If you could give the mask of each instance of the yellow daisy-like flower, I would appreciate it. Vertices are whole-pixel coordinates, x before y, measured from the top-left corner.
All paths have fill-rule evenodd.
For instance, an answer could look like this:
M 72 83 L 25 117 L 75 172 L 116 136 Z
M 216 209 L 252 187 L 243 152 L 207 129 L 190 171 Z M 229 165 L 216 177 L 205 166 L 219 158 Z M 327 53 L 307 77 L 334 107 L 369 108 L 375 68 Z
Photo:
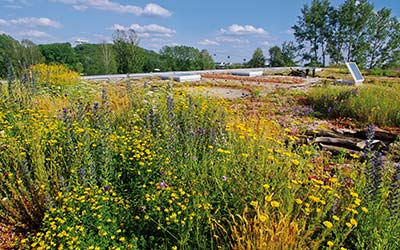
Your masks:
M 362 207 L 361 209 L 364 213 L 368 213 L 368 209 L 366 207 Z
M 252 206 L 255 208 L 258 206 L 258 202 L 256 201 L 251 201 L 250 204 Z
M 332 218 L 337 221 L 341 220 L 340 219 L 338 216 L 334 215 L 333 214 Z
M 268 202 L 272 201 L 272 196 L 271 195 L 267 195 L 266 197 L 265 195 L 265 201 Z
M 279 207 L 280 206 L 279 202 L 275 201 L 273 201 L 270 203 L 272 207 Z
M 173 250 L 177 250 L 178 249 L 177 246 L 173 246 L 172 249 Z
M 294 201 L 299 205 L 300 205 L 304 202 L 300 199 L 298 198 Z
M 358 194 L 354 192 L 350 192 L 350 195 L 353 197 L 358 198 Z
M 348 222 L 345 223 L 347 227 L 352 228 L 352 224 Z
M 269 184 L 265 184 L 262 186 L 266 189 L 269 189 L 270 187 L 270 185 Z
M 267 218 L 265 215 L 261 215 L 260 214 L 259 219 L 261 222 L 265 222 L 267 219 Z
M 300 163 L 298 160 L 294 159 L 290 161 L 292 162 L 292 164 L 296 166 L 298 166 Z
M 328 241 L 327 244 L 330 248 L 331 247 L 335 245 L 334 244 L 332 241 Z
M 351 224 L 355 226 L 359 225 L 358 224 L 357 222 L 353 217 L 350 221 Z
M 329 221 L 324 221 L 323 224 L 329 229 L 333 227 L 333 224 Z

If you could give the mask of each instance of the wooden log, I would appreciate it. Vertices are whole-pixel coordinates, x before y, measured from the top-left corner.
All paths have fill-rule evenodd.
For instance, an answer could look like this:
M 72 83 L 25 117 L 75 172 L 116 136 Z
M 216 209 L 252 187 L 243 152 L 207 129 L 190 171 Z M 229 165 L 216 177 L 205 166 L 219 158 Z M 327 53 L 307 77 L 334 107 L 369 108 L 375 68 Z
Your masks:
M 364 145 L 363 140 L 354 138 L 341 138 L 323 137 L 317 137 L 314 141 L 317 143 L 328 145 L 332 145 L 344 148 L 355 150 L 363 150 L 365 146 L 365 143 Z
M 353 154 L 361 156 L 363 154 L 360 151 L 354 150 L 349 149 L 336 146 L 323 144 L 322 143 L 320 144 L 323 150 L 326 150 L 330 152 L 335 155 L 342 154 L 344 153 L 348 155 Z
M 308 136 L 317 137 L 325 137 L 340 138 L 344 138 L 346 137 L 342 135 L 334 132 L 334 131 L 326 129 L 323 129 L 313 130 L 310 129 L 306 131 L 306 135 Z

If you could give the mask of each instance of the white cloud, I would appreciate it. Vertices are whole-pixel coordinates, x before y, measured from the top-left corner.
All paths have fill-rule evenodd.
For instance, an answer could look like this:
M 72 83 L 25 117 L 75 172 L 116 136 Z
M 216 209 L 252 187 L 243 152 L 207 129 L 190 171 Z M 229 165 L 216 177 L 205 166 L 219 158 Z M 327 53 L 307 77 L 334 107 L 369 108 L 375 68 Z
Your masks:
M 88 6 L 82 5 L 73 5 L 73 8 L 78 11 L 83 11 L 87 10 Z
M 214 45 L 218 45 L 220 44 L 216 41 L 214 41 L 207 39 L 201 41 L 199 41 L 198 44 L 206 46 Z
M 3 0 L 3 1 L 13 4 L 19 4 L 19 3 L 23 4 L 27 4 L 27 1 L 25 0 Z
M 260 44 L 263 46 L 267 46 L 268 47 L 272 45 L 273 44 L 269 41 L 265 41 Z
M 40 17 L 42 18 L 30 17 L 26 17 L 22 18 L 8 20 L 0 19 L 0 25 L 7 26 L 16 26 L 35 27 L 40 26 L 44 27 L 61 28 L 62 26 L 59 22 L 52 20 L 48 18 Z
M 143 25 L 143 26 L 139 24 L 133 24 L 129 27 L 125 27 L 119 24 L 114 24 L 111 29 L 116 30 L 125 30 L 132 29 L 137 33 L 139 37 L 145 38 L 152 37 L 171 37 L 177 32 L 174 30 L 157 24 Z
M 27 31 L 19 32 L 18 35 L 25 38 L 43 38 L 50 37 L 50 35 L 44 32 L 36 30 L 31 30 Z
M 125 30 L 128 29 L 123 26 L 118 24 L 114 24 L 111 28 L 113 30 Z
M 235 37 L 220 36 L 216 38 L 216 41 L 220 42 L 231 43 L 249 43 L 249 41 L 250 40 L 237 38 Z
M 23 8 L 24 5 L 28 5 L 28 2 L 25 0 L 1 0 L 4 2 L 8 3 L 8 5 L 4 5 L 4 7 L 9 8 L 15 9 L 22 8 Z
M 146 16 L 151 16 L 168 17 L 172 15 L 170 11 L 164 8 L 159 5 L 152 3 L 147 4 L 144 8 L 134 5 L 125 5 L 115 2 L 108 0 L 49 0 L 55 2 L 59 2 L 67 4 L 71 4 L 75 10 L 81 11 L 85 11 L 89 8 L 120 13 L 124 13 L 133 14 L 137 16 L 145 15 Z
M 239 35 L 261 35 L 266 34 L 266 31 L 262 28 L 257 28 L 251 25 L 242 25 L 234 24 L 230 26 L 229 25 L 228 29 L 220 29 L 220 32 L 224 34 Z
M 143 11 L 143 15 L 151 16 L 155 16 L 168 17 L 172 15 L 170 11 L 158 5 L 153 3 L 150 3 L 146 5 Z

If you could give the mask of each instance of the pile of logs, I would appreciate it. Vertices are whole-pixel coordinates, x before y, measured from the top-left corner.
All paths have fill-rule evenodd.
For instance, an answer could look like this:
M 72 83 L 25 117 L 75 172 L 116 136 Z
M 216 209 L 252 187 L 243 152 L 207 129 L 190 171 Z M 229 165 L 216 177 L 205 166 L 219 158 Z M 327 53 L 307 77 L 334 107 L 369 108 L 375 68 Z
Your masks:
M 320 146 L 322 149 L 327 150 L 335 154 L 343 153 L 350 154 L 356 154 L 361 156 L 367 144 L 367 129 L 360 130 L 342 129 L 319 129 L 317 130 L 307 130 L 306 133 L 307 138 L 306 139 L 308 143 L 314 143 Z M 389 149 L 391 144 L 395 141 L 400 134 L 400 132 L 391 132 L 377 128 L 374 128 L 374 137 L 371 143 L 374 150 L 382 152 L 383 154 L 387 153 Z

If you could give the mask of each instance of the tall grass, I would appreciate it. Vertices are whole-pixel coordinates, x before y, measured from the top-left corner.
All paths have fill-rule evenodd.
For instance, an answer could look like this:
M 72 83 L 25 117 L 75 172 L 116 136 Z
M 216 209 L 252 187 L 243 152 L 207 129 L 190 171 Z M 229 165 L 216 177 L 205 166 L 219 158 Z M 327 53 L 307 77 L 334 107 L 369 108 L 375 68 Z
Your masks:
M 334 118 L 339 117 L 348 117 L 353 118 L 361 123 L 368 124 L 374 124 L 384 126 L 400 126 L 400 89 L 399 85 L 393 85 L 389 86 L 381 85 L 372 85 L 366 84 L 359 87 L 337 86 L 324 86 L 314 88 L 307 92 L 307 96 L 308 104 L 312 105 L 318 116 Z

